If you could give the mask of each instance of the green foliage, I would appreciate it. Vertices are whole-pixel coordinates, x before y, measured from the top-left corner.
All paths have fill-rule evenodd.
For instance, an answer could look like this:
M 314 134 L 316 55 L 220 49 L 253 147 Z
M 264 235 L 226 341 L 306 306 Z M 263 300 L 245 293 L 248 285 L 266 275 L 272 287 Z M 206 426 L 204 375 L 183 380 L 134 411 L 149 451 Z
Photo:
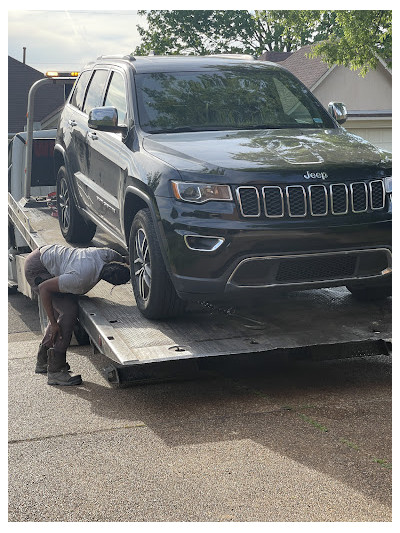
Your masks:
M 190 54 L 203 55 L 213 53 L 243 53 L 258 56 L 266 50 L 283 52 L 295 50 L 314 41 L 313 35 L 316 31 L 319 38 L 327 38 L 335 18 L 330 14 L 321 17 L 317 11 L 277 11 L 215 10 L 169 10 L 146 11 L 140 10 L 138 14 L 146 17 L 148 28 L 138 26 L 139 33 L 142 38 L 142 44 L 135 50 L 135 54 L 148 54 L 151 50 L 156 54 Z M 313 13 L 312 17 L 306 14 Z
M 328 39 L 315 45 L 311 53 L 311 57 L 319 57 L 331 66 L 335 64 L 339 64 L 355 70 L 360 70 L 360 75 L 364 76 L 371 69 L 377 68 L 378 56 L 385 60 L 391 68 L 392 44 L 392 12 L 380 10 L 358 10 L 356 11 L 336 11 L 336 27 Z
M 391 67 L 392 41 L 392 12 L 388 10 L 346 10 L 340 11 L 318 10 L 180 10 L 157 10 L 149 11 L 139 10 L 138 14 L 146 18 L 147 28 L 137 25 L 142 41 L 141 45 L 133 52 L 137 55 L 147 55 L 151 51 L 158 55 L 181 54 L 204 55 L 216 53 L 239 53 L 250 54 L 257 57 L 265 51 L 287 52 L 294 51 L 305 45 L 313 44 L 310 57 L 319 57 L 329 65 L 338 64 L 360 71 L 361 75 L 376 67 L 380 55 Z

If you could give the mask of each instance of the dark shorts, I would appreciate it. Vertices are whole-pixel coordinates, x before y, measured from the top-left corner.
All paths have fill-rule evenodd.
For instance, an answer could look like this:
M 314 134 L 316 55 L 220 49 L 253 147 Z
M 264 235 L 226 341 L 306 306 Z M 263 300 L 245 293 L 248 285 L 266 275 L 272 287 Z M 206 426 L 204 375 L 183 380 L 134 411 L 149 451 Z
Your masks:
M 40 258 L 40 249 L 38 248 L 31 252 L 27 257 L 25 261 L 25 276 L 29 284 L 34 292 L 38 295 L 38 285 L 42 282 L 53 277 L 47 270 L 43 265 Z

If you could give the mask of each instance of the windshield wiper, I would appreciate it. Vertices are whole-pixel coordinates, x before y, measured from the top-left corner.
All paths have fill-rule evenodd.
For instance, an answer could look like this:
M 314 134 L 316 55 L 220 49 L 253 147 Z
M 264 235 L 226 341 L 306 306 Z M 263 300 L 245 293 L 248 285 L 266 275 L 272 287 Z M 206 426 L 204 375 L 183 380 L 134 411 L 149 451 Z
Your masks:
M 292 123 L 290 124 L 285 124 L 273 125 L 263 124 L 239 126 L 234 125 L 214 126 L 209 126 L 195 127 L 185 126 L 173 128 L 167 128 L 158 130 L 150 131 L 147 133 L 154 134 L 174 133 L 187 132 L 194 132 L 217 131 L 240 130 L 264 130 L 271 129 L 312 128 L 316 128 L 320 127 L 319 125 L 307 124 Z
M 255 125 L 251 125 L 244 127 L 241 128 L 243 129 L 255 130 L 274 129 L 290 129 L 294 128 L 317 127 L 317 126 L 309 124 L 308 124 L 289 123 L 291 124 L 266 125 L 264 124 Z
M 169 128 L 152 131 L 148 132 L 151 133 L 156 133 L 154 134 L 163 133 L 173 133 L 186 132 L 190 132 L 199 131 L 195 129 L 190 127 L 178 127 L 176 128 Z
M 168 128 L 157 130 L 147 132 L 152 134 L 167 133 L 191 132 L 218 131 L 224 131 L 233 129 L 237 129 L 236 127 L 228 126 L 203 126 L 195 127 L 183 126 L 185 127 Z

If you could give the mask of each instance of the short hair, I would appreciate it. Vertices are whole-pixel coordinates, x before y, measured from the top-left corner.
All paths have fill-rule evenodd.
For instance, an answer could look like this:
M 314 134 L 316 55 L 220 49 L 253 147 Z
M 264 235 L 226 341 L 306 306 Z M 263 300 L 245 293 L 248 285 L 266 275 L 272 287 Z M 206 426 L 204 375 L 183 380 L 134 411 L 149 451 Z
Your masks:
M 128 283 L 131 279 L 130 268 L 127 264 L 119 262 L 113 261 L 112 262 L 106 263 L 103 267 L 100 274 L 100 279 L 102 279 L 113 285 L 120 285 Z

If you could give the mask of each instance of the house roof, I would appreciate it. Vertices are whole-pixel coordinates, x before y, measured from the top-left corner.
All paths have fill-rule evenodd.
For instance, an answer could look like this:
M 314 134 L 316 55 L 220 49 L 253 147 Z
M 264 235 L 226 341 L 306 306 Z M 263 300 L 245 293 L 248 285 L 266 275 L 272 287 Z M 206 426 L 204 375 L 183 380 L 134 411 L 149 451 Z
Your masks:
M 260 60 L 269 61 L 278 63 L 283 61 L 293 54 L 291 53 L 293 52 L 285 52 L 265 51 L 258 59 Z
M 277 63 L 287 69 L 304 83 L 309 89 L 313 89 L 316 84 L 329 72 L 335 68 L 335 66 L 330 67 L 319 58 L 312 58 L 308 57 L 312 47 L 312 45 L 307 45 L 294 52 L 265 52 L 258 58 L 261 60 L 269 61 Z M 385 69 L 391 74 L 391 71 L 383 60 L 380 57 L 379 60 Z
M 328 72 L 331 68 L 319 58 L 310 58 L 306 55 L 311 51 L 311 45 L 307 45 L 292 53 L 284 60 L 279 63 L 286 68 L 299 79 L 310 89 Z
M 23 131 L 27 121 L 26 117 L 28 96 L 29 90 L 34 82 L 44 77 L 43 73 L 9 56 L 8 59 L 8 133 L 17 133 Z M 40 88 L 35 97 L 34 122 L 40 122 L 46 116 L 59 107 L 64 103 L 64 88 L 62 85 L 50 84 Z

